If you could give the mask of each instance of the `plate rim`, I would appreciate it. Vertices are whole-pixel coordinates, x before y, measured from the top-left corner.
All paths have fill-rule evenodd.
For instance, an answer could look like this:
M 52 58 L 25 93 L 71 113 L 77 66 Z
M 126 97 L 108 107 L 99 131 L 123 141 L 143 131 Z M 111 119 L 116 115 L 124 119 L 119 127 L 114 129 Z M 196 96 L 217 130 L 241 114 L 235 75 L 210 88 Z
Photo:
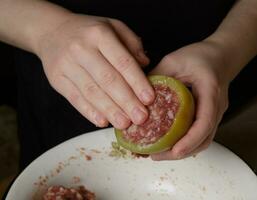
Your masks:
M 60 148 L 65 145 L 70 143 L 72 141 L 79 140 L 79 138 L 86 137 L 89 135 L 91 135 L 95 134 L 99 132 L 100 134 L 114 134 L 114 128 L 105 128 L 98 130 L 89 132 L 87 133 L 83 133 L 77 136 L 71 138 L 67 140 L 62 142 L 46 151 L 36 158 L 23 170 L 17 175 L 10 186 L 6 196 L 6 200 L 11 200 L 10 197 L 10 195 L 14 192 L 20 181 L 22 181 L 23 176 L 24 176 L 31 167 L 32 166 L 48 154 L 52 153 L 56 149 Z M 256 182 L 257 184 L 257 176 L 254 172 L 252 168 L 241 158 L 235 153 L 231 150 L 222 144 L 219 143 L 213 140 L 211 145 L 214 145 L 221 149 L 223 150 L 221 151 L 227 151 L 230 155 L 234 157 L 234 159 L 241 163 L 244 168 L 245 174 L 246 172 L 249 176 L 254 177 L 256 178 Z M 109 131 L 106 133 L 101 133 L 104 131 Z M 112 133 L 111 132 L 111 130 L 113 130 Z

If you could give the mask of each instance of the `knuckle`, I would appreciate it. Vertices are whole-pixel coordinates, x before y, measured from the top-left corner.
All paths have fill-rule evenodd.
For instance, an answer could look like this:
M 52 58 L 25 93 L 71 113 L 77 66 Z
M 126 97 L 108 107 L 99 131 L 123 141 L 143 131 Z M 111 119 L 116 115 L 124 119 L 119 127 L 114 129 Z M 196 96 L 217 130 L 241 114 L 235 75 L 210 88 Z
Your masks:
M 210 129 L 208 130 L 212 130 L 215 126 L 215 123 L 214 123 L 212 118 L 211 117 L 206 115 L 206 126 Z M 205 133 L 204 132 L 204 134 L 205 134 Z
M 100 23 L 93 25 L 90 28 L 87 32 L 88 37 L 89 41 L 88 42 L 94 41 L 94 44 L 92 45 L 106 45 L 107 41 L 108 43 L 108 38 L 113 34 L 112 29 L 111 29 L 109 24 L 105 22 L 100 22 Z
M 125 122 L 122 122 L 122 124 L 120 124 L 117 128 L 122 130 L 128 128 L 129 127 L 129 123 L 127 121 L 123 121 Z
M 120 56 L 117 60 L 117 64 L 116 65 L 117 69 L 121 72 L 125 72 L 131 67 L 134 62 L 132 58 L 123 56 L 121 58 Z
M 220 99 L 218 98 L 222 97 L 222 88 L 218 79 L 219 78 L 214 75 L 207 75 L 206 78 L 208 80 L 208 84 L 210 89 L 210 91 L 212 94 L 214 99 Z
M 93 114 L 93 110 L 91 109 L 90 108 L 86 102 L 85 104 L 81 105 L 81 110 L 84 115 L 88 118 L 92 119 Z
M 115 107 L 108 105 L 110 106 L 104 106 L 102 109 L 102 113 L 104 113 L 109 121 L 113 124 L 112 125 L 116 127 L 117 128 L 119 128 L 114 125 L 118 123 L 116 123 L 115 114 L 116 110 Z
M 212 75 L 209 80 L 210 80 L 210 83 L 215 90 L 216 93 L 219 94 L 221 93 L 221 89 L 219 81 L 217 76 Z
M 92 25 L 89 32 L 93 38 L 97 37 L 101 37 L 107 33 L 108 31 L 109 33 L 109 27 L 106 23 L 100 22 L 102 23 L 98 23 L 94 25 Z
M 85 114 L 86 117 L 92 121 L 95 122 L 95 117 L 97 112 L 95 110 L 88 106 L 88 104 L 84 104 L 86 105 L 83 105 L 82 109 Z
M 59 83 L 59 82 L 58 78 L 54 75 L 52 75 L 52 76 L 48 78 L 49 83 L 53 88 L 57 90 Z
M 105 106 L 104 105 L 102 111 L 103 109 L 103 113 L 105 113 L 108 117 L 109 119 L 114 120 L 115 116 L 114 117 L 116 109 L 112 106 L 108 105 Z
M 83 115 L 84 116 L 93 123 L 97 125 L 99 125 L 96 123 L 95 116 L 97 115 L 97 111 L 96 111 L 90 107 L 86 102 L 85 104 L 81 105 L 81 112 Z
M 224 107 L 224 111 L 226 111 L 229 107 L 229 101 L 227 100 L 226 99 Z
M 119 99 L 120 106 L 122 107 L 125 113 L 127 113 L 127 114 L 130 118 L 131 120 L 134 116 L 133 115 L 133 108 L 137 106 L 136 104 L 131 102 L 132 103 L 129 103 L 130 99 L 128 98 L 125 99 L 121 98 L 122 99 Z
M 117 19 L 111 19 L 111 22 L 117 25 L 118 26 L 124 26 L 125 25 L 121 20 Z
M 59 83 L 60 85 L 60 81 L 59 79 L 61 75 L 61 71 L 58 69 L 56 68 L 58 67 L 52 67 L 52 69 L 47 71 L 46 70 L 46 75 L 51 86 L 54 88 L 58 87 Z
M 69 42 L 68 45 L 68 52 L 72 55 L 76 54 L 76 53 L 81 51 L 82 49 L 82 47 L 81 42 L 80 42 L 77 40 L 73 40 Z
M 210 147 L 211 141 L 211 140 L 207 141 L 204 145 L 203 143 L 202 150 L 204 150 L 208 149 L 209 145 Z
M 97 123 L 96 125 L 100 128 L 104 128 L 108 126 L 108 121 L 105 122 L 101 124 Z
M 105 72 L 104 71 L 101 75 L 101 81 L 102 85 L 106 86 L 110 85 L 114 83 L 116 79 L 116 75 L 113 73 L 109 71 Z
M 141 104 L 137 99 L 135 95 L 129 91 L 130 92 L 125 93 L 127 94 L 125 98 L 124 96 L 121 100 L 122 100 L 122 108 L 123 106 L 126 111 L 127 109 L 127 112 L 132 112 L 132 109 L 136 107 L 138 107 L 142 109 L 143 111 L 144 109 L 144 108 Z
M 164 56 L 162 60 L 162 62 L 167 63 L 165 62 L 170 62 L 173 58 L 171 57 L 174 57 L 170 54 L 168 54 Z
M 96 84 L 92 83 L 89 83 L 85 85 L 83 89 L 83 93 L 87 94 L 85 95 L 90 95 L 94 94 L 97 90 L 98 88 Z
M 70 92 L 70 93 L 67 98 L 70 103 L 73 104 L 77 104 L 78 100 L 79 100 L 80 96 L 77 92 Z
M 183 159 L 181 158 L 185 157 L 188 152 L 188 147 L 184 147 L 179 149 L 174 149 L 174 158 L 179 159 Z

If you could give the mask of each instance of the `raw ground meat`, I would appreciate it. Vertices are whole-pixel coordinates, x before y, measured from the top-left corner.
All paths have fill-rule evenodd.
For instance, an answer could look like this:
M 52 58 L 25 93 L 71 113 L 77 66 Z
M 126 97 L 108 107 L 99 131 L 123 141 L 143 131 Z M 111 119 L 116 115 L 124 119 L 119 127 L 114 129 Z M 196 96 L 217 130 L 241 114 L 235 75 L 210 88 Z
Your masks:
M 133 124 L 127 129 L 122 131 L 123 135 L 125 139 L 134 143 L 142 145 L 146 145 L 154 143 L 160 139 L 169 129 L 173 123 L 174 119 L 179 107 L 179 102 L 176 93 L 167 86 L 161 85 L 153 85 L 156 95 L 155 101 L 148 107 L 149 113 L 149 118 L 141 125 L 137 125 Z
M 42 200 L 94 200 L 96 199 L 94 193 L 93 193 L 88 190 L 83 186 L 79 186 L 78 188 L 66 188 L 62 186 L 53 186 L 49 187 L 44 195 Z

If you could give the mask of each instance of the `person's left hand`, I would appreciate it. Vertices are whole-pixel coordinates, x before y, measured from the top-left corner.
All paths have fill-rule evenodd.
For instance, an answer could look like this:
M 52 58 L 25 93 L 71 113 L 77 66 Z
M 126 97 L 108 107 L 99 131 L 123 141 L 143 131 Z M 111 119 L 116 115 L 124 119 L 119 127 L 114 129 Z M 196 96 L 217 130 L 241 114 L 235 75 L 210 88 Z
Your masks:
M 215 133 L 224 113 L 228 106 L 228 88 L 230 79 L 223 52 L 221 47 L 212 42 L 206 41 L 196 43 L 182 48 L 165 56 L 157 66 L 150 74 L 155 74 L 171 76 L 181 81 L 191 88 L 196 104 L 196 112 L 195 119 L 191 127 L 184 137 L 177 142 L 171 150 L 157 154 L 150 155 L 153 160 L 164 160 L 181 159 L 196 154 L 209 146 L 215 135 Z

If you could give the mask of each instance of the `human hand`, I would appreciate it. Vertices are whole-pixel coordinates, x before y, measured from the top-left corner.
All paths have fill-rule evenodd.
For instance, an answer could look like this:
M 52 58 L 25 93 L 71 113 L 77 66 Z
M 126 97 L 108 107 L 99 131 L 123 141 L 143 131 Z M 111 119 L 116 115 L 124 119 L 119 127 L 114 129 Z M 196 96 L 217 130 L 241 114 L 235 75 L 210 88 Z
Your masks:
M 196 154 L 209 146 L 215 135 L 215 133 L 224 113 L 228 106 L 228 88 L 230 80 L 229 74 L 227 72 L 225 60 L 223 57 L 222 49 L 214 43 L 207 40 L 202 42 L 196 43 L 182 48 L 165 56 L 157 66 L 151 73 L 152 74 L 169 75 L 181 81 L 192 88 L 192 92 L 196 102 L 196 111 L 195 120 L 186 135 L 177 142 L 171 150 L 157 154 L 151 156 L 153 160 L 164 160 L 181 159 Z
M 154 92 L 152 88 L 140 67 L 148 64 L 149 60 L 144 53 L 143 47 L 139 38 L 124 24 L 120 21 L 113 19 L 82 15 L 72 14 L 62 24 L 41 37 L 37 53 L 42 61 L 45 73 L 52 87 L 67 99 L 80 113 L 97 126 L 102 127 L 107 126 L 109 121 L 115 127 L 121 129 L 127 128 L 130 124 L 130 119 L 134 124 L 139 124 L 144 122 L 148 115 L 147 110 L 144 105 L 147 105 L 154 100 Z

